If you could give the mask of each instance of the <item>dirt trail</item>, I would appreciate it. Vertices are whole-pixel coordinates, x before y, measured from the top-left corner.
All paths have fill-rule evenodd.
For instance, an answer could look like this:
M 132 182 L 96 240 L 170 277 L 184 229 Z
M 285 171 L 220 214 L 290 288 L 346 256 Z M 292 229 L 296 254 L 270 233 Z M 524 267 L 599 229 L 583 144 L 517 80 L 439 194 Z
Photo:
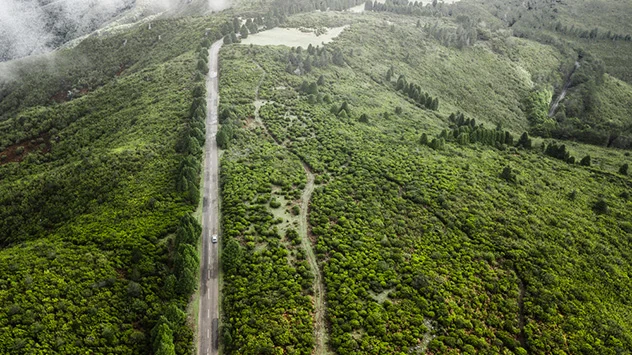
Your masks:
M 324 355 L 329 354 L 327 343 L 328 341 L 328 335 L 325 316 L 326 312 L 325 295 L 325 289 L 321 274 L 309 235 L 308 217 L 309 205 L 314 188 L 314 175 L 306 164 L 302 163 L 303 168 L 307 176 L 307 182 L 302 194 L 301 203 L 301 208 L 299 224 L 299 234 L 301 237 L 301 244 L 306 252 L 308 262 L 314 277 L 313 285 L 314 297 L 314 326 L 315 344 L 314 355 Z
M 254 104 L 255 108 L 254 117 L 255 123 L 261 126 L 265 126 L 262 121 L 259 114 L 260 110 L 261 107 L 267 103 L 267 101 L 265 100 L 260 100 L 259 97 L 259 91 L 264 79 L 265 79 L 266 73 L 259 65 L 257 62 L 257 66 L 263 71 L 263 73 L 255 89 L 255 99 Z
M 519 308 L 519 326 L 520 334 L 518 335 L 518 339 L 521 345 L 525 349 L 527 349 L 526 336 L 524 329 L 525 324 L 524 305 L 524 298 L 526 290 L 524 283 L 521 278 L 519 281 L 519 296 L 518 300 Z
M 301 160 L 301 163 L 307 178 L 307 182 L 303 190 L 301 200 L 301 206 L 299 220 L 299 234 L 301 238 L 301 246 L 306 252 L 307 260 L 314 278 L 313 284 L 314 300 L 314 325 L 315 347 L 313 353 L 315 355 L 327 355 L 332 353 L 328 349 L 328 335 L 325 314 L 326 314 L 325 289 L 322 277 L 309 235 L 308 213 L 312 194 L 314 190 L 314 185 L 315 177 L 308 165 Z M 278 142 L 268 129 L 259 114 L 260 108 L 268 102 L 264 100 L 260 100 L 259 95 L 259 90 L 266 75 L 265 70 L 257 63 L 258 67 L 262 70 L 263 74 L 255 89 L 255 120 L 256 124 L 261 125 L 270 137 L 279 145 L 287 149 L 282 143 Z

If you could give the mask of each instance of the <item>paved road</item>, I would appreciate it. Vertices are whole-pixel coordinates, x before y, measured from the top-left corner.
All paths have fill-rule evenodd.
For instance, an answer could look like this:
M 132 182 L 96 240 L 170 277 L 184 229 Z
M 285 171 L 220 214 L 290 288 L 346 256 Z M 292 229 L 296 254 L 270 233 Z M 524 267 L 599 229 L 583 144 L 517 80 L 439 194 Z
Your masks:
M 209 73 L 206 84 L 208 94 L 207 101 L 206 136 L 204 151 L 204 168 L 203 183 L 204 187 L 203 202 L 202 239 L 201 271 L 200 292 L 198 351 L 199 355 L 211 355 L 218 354 L 219 338 L 218 322 L 219 316 L 219 255 L 218 251 L 219 245 L 211 242 L 212 234 L 219 234 L 219 190 L 218 185 L 219 171 L 218 148 L 216 142 L 216 137 L 218 121 L 218 54 L 223 42 L 220 40 L 211 46 L 209 56 Z

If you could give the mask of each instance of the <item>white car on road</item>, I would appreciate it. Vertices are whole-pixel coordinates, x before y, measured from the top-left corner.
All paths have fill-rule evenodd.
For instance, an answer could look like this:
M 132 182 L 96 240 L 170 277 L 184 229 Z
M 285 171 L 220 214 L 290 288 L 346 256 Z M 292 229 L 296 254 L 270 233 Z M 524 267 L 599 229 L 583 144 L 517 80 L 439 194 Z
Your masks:
M 213 234 L 211 239 L 212 243 L 217 243 L 218 241 L 218 236 L 217 234 Z

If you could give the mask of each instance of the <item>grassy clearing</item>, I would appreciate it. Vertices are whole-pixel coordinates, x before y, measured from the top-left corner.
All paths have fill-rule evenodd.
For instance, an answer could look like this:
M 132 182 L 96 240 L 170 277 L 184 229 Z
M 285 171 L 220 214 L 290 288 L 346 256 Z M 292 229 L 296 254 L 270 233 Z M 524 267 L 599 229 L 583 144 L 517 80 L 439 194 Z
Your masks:
M 346 27 L 325 28 L 326 33 L 317 35 L 315 32 L 305 32 L 295 28 L 275 28 L 252 35 L 241 41 L 241 44 L 246 45 L 279 45 L 292 46 L 296 47 L 300 46 L 307 48 L 310 44 L 314 46 L 329 43 L 343 31 Z

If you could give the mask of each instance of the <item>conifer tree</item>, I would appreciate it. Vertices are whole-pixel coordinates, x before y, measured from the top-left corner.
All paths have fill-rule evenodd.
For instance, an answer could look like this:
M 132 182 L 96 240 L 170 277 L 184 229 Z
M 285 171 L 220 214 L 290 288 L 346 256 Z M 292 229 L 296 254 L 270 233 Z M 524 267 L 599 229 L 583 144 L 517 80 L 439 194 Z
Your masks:
M 609 211 L 609 206 L 607 202 L 602 198 L 599 198 L 595 204 L 594 203 L 593 210 L 598 214 L 607 214 Z
M 425 103 L 422 103 L 426 108 L 431 109 L 432 109 L 433 101 L 432 97 L 426 94 L 426 98 Z
M 242 257 L 242 250 L 238 242 L 233 238 L 229 238 L 222 252 L 221 256 L 222 262 L 222 266 L 225 272 L 230 273 L 238 270 L 241 263 Z
M 397 81 L 396 88 L 396 90 L 403 90 L 407 85 L 407 83 L 404 75 L 400 75 Z
M 467 133 L 460 133 L 457 138 L 457 142 L 461 145 L 465 145 L 469 144 L 469 134 Z
M 242 39 L 246 39 L 248 37 L 249 33 L 249 32 L 246 26 L 244 25 L 242 25 L 240 31 L 239 31 L 241 38 Z
M 303 68 L 306 73 L 308 73 L 312 71 L 312 66 L 309 55 L 308 57 L 306 57 L 303 63 Z
M 501 174 L 501 178 L 502 178 L 509 182 L 516 182 L 516 174 L 515 174 L 510 166 L 505 166 Z
M 228 147 L 229 139 L 226 133 L 223 129 L 220 129 L 216 137 L 217 144 L 221 149 L 225 149 Z
M 580 165 L 585 166 L 591 166 L 591 159 L 590 155 L 586 155 L 580 162 Z
M 336 49 L 334 53 L 332 58 L 332 62 L 336 65 L 340 66 L 344 66 L 345 63 L 344 56 L 341 50 L 340 49 Z
M 233 19 L 233 33 L 239 33 L 241 25 L 241 21 L 236 17 L 234 18 Z
M 318 93 L 318 85 L 314 82 L 313 82 L 308 86 L 307 91 L 307 93 L 313 95 L 317 95 Z
M 428 143 L 428 137 L 426 133 L 423 133 L 421 136 L 420 140 L 420 144 L 424 145 L 428 145 L 429 141 Z
M 317 85 L 321 86 L 325 84 L 325 80 L 323 75 L 320 75 L 317 82 Z
M 532 142 L 527 132 L 524 132 L 521 136 L 517 144 L 517 147 L 521 147 L 525 149 L 531 149 L 532 147 Z
M 309 88 L 309 82 L 308 84 L 307 80 L 303 80 L 303 81 L 301 85 L 299 90 L 304 93 L 308 93 L 307 92 Z
M 350 109 L 348 104 L 345 100 L 341 105 L 339 111 L 338 109 L 338 113 L 341 113 L 343 110 L 347 115 L 347 117 L 350 113 Z
M 199 261 L 195 247 L 188 244 L 182 244 L 178 249 L 174 268 L 175 274 L 178 280 L 177 291 L 182 295 L 188 296 L 194 291 L 197 286 L 197 272 L 199 264 Z
M 435 111 L 438 110 L 439 106 L 439 103 L 438 98 L 434 98 L 432 101 L 431 106 L 430 108 Z

